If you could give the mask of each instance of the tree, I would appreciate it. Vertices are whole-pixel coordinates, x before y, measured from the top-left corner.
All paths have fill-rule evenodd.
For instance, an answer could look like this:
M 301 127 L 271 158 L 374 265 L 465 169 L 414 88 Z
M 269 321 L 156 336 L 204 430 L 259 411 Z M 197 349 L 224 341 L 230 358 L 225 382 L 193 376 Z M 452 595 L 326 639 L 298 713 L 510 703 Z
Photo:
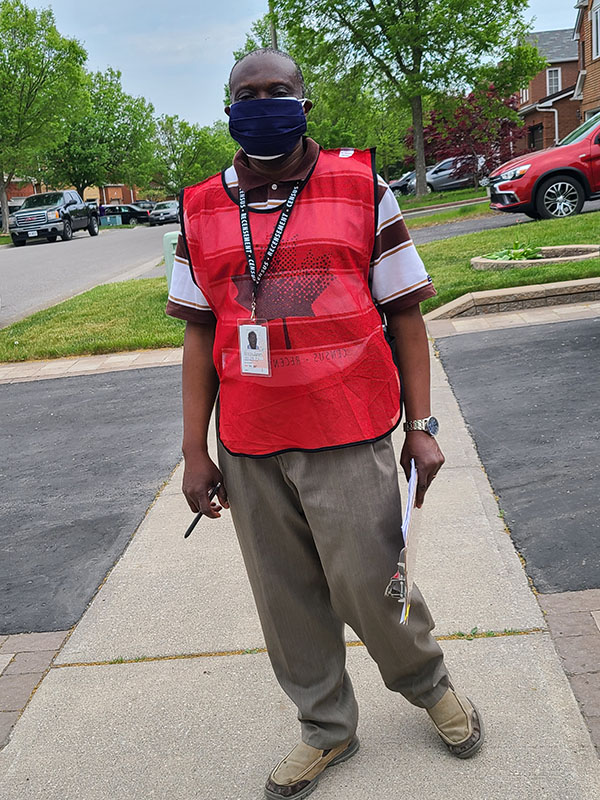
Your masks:
M 66 138 L 47 153 L 46 181 L 53 186 L 74 185 L 82 197 L 86 187 L 93 185 L 100 186 L 112 183 L 144 184 L 149 180 L 152 166 L 154 129 L 153 108 L 144 98 L 131 96 L 122 89 L 120 72 L 110 68 L 105 72 L 88 73 L 86 81 L 88 104 L 86 112 L 71 124 Z
M 473 159 L 480 161 L 476 177 L 489 174 L 492 170 L 514 157 L 517 143 L 528 133 L 517 113 L 519 102 L 516 94 L 508 99 L 502 97 L 495 86 L 491 85 L 485 92 L 471 92 L 465 97 L 451 98 L 443 109 L 431 111 L 429 123 L 424 127 L 424 143 L 426 160 L 430 163 L 444 159 L 469 155 L 474 157 L 460 165 L 456 171 L 456 175 L 472 171 Z M 407 136 L 406 146 L 412 148 L 412 129 Z
M 405 154 L 404 134 L 410 122 L 405 110 L 392 98 L 389 102 L 373 91 L 366 78 L 364 70 L 359 64 L 344 71 L 328 55 L 326 62 L 320 58 L 310 63 L 295 53 L 292 42 L 288 42 L 286 31 L 279 29 L 277 33 L 278 42 L 301 64 L 313 107 L 308 116 L 308 134 L 326 148 L 332 148 L 352 146 L 359 148 L 377 147 L 378 167 L 388 180 L 389 166 L 401 160 Z M 233 53 L 236 60 L 258 48 L 272 46 L 273 9 L 270 13 L 254 22 L 242 48 Z M 338 74 L 339 78 L 335 82 L 330 79 L 331 74 Z
M 16 175 L 24 177 L 50 143 L 61 138 L 66 121 L 77 113 L 77 107 L 81 101 L 80 88 L 84 77 L 83 66 L 88 54 L 76 40 L 62 37 L 56 28 L 53 14 L 50 9 L 37 10 L 28 8 L 22 0 L 0 0 L 0 196 L 4 233 L 8 232 L 8 211 L 7 188 Z
M 211 126 L 202 127 L 173 116 L 164 115 L 157 120 L 155 151 L 155 158 L 152 183 L 170 195 L 176 195 L 184 186 L 196 183 L 220 171 L 230 164 L 237 147 L 229 135 L 227 124 L 219 120 Z
M 545 64 L 534 45 L 526 44 L 524 38 L 530 27 L 522 19 L 529 0 L 278 0 L 277 17 L 292 51 L 302 55 L 303 60 L 312 64 L 329 63 L 344 71 L 360 66 L 370 84 L 382 97 L 395 98 L 399 104 L 410 107 L 414 136 L 417 195 L 426 191 L 423 122 L 425 103 L 445 94 L 458 92 L 481 84 L 482 80 L 504 86 L 509 94 L 526 84 Z M 339 80 L 340 71 L 329 73 Z

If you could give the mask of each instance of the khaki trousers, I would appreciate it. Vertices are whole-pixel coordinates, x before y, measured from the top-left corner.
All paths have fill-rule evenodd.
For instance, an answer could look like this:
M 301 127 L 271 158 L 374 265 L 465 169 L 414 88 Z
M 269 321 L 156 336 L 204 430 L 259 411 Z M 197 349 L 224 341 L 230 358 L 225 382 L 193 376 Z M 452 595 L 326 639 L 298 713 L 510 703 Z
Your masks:
M 390 435 L 379 442 L 320 452 L 292 452 L 260 459 L 232 456 L 219 444 L 219 460 L 229 498 L 231 511 L 274 672 L 284 691 L 298 707 L 303 742 L 319 749 L 333 748 L 351 737 L 357 728 L 358 710 L 351 682 L 345 667 L 344 622 L 353 629 L 377 664 L 386 686 L 419 707 L 431 707 L 444 695 L 449 681 L 440 647 L 430 633 L 435 624 L 421 595 L 415 586 L 408 625 L 399 625 L 400 604 L 383 594 L 390 577 L 395 572 L 401 541 L 401 508 L 396 461 Z

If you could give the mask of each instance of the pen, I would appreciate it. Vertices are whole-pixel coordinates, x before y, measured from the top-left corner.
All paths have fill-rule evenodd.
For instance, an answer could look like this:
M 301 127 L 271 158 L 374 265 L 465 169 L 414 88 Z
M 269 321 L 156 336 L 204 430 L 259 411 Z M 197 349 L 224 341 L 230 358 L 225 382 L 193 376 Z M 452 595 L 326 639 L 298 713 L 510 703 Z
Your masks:
M 204 512 L 200 511 L 196 515 L 192 522 L 187 529 L 184 535 L 184 538 L 187 538 L 192 532 L 202 516 Z M 208 498 L 209 502 L 213 500 L 221 486 L 219 481 L 211 490 Z

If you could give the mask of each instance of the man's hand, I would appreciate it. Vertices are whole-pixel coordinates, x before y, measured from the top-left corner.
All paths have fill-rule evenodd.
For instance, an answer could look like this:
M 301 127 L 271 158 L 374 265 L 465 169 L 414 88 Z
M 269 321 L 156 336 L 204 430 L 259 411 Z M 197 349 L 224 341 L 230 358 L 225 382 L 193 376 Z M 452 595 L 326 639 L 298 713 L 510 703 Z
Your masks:
M 400 463 L 408 480 L 410 476 L 410 460 L 414 459 L 418 474 L 418 480 L 415 504 L 417 508 L 422 508 L 425 494 L 435 476 L 444 463 L 445 459 L 434 437 L 423 431 L 408 431 L 400 458 Z
M 222 473 L 210 458 L 207 453 L 203 452 L 192 457 L 186 457 L 182 489 L 191 510 L 195 513 L 201 511 L 207 518 L 219 518 L 222 507 L 229 508 L 226 490 L 223 481 Z M 214 501 L 209 502 L 208 497 L 210 491 L 217 483 L 221 483 L 217 496 L 221 505 Z

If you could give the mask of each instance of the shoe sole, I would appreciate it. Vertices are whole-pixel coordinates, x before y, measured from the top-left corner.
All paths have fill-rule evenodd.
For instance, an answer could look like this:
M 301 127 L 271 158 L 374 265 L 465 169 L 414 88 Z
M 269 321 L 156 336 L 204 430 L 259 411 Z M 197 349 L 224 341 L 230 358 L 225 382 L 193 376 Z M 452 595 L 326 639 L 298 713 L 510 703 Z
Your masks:
M 461 759 L 468 759 L 475 755 L 483 745 L 485 738 L 485 730 L 483 720 L 476 707 L 469 698 L 468 699 L 476 714 L 479 722 L 480 730 L 480 734 L 479 738 L 472 747 L 460 754 L 452 754 Z
M 358 738 L 354 738 L 345 750 L 333 759 L 325 768 L 322 773 L 315 777 L 312 782 L 302 790 L 293 796 L 290 800 L 302 800 L 314 792 L 318 785 L 318 781 L 325 770 L 331 767 L 346 761 L 358 752 L 360 745 Z M 282 800 L 282 795 L 272 792 L 265 788 L 265 797 L 269 800 Z

